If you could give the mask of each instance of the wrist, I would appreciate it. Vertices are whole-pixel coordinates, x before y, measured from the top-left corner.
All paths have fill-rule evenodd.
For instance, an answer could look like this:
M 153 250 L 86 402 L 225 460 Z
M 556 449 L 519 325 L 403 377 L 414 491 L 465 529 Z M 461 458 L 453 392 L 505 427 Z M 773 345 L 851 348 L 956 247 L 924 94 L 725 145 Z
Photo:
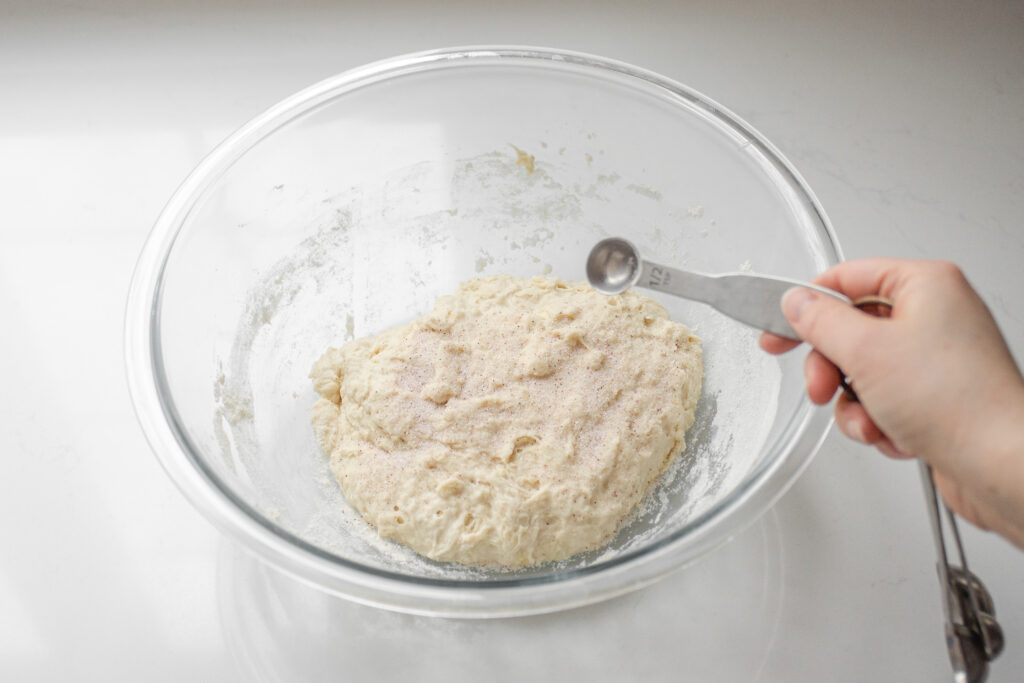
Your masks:
M 957 452 L 951 457 L 946 472 L 964 488 L 977 505 L 985 526 L 1020 545 L 1024 542 L 1024 382 L 1016 375 L 994 388 L 988 393 L 992 400 L 984 407 L 985 413 L 978 418 L 978 428 L 971 430 L 975 438 L 957 439 Z

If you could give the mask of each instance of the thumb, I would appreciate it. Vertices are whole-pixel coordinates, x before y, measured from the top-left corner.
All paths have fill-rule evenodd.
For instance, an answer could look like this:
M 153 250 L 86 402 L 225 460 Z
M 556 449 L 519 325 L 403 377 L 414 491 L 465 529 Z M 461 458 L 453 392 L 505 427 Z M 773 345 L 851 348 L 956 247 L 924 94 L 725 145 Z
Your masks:
M 866 343 L 874 332 L 878 319 L 860 312 L 856 308 L 833 297 L 802 287 L 794 287 L 786 292 L 781 301 L 782 311 L 798 336 L 835 364 L 849 371 L 858 364 L 857 359 L 864 356 Z

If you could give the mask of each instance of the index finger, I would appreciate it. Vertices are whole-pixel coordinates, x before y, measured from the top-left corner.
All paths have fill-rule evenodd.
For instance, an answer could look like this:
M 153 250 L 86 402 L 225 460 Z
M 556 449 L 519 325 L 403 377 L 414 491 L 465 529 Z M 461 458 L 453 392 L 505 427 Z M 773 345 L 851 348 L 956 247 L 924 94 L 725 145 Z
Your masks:
M 896 301 L 909 273 L 914 271 L 921 262 L 887 258 L 869 258 L 842 262 L 815 277 L 813 282 L 842 293 L 854 300 L 863 296 L 878 295 Z

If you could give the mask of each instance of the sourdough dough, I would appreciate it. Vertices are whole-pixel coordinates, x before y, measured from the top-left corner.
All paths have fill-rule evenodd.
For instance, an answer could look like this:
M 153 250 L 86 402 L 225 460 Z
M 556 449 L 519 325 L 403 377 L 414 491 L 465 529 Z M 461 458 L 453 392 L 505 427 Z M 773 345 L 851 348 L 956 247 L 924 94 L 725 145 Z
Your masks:
M 543 277 L 528 279 L 497 276 L 468 280 L 452 295 L 439 298 L 431 314 L 406 325 L 329 350 L 316 362 L 310 375 L 321 398 L 313 407 L 313 427 L 346 499 L 385 537 L 399 541 L 431 559 L 475 565 L 525 566 L 565 558 L 605 543 L 684 444 L 684 433 L 691 426 L 703 376 L 700 342 L 686 326 L 670 321 L 663 306 L 634 292 L 608 297 L 584 284 Z

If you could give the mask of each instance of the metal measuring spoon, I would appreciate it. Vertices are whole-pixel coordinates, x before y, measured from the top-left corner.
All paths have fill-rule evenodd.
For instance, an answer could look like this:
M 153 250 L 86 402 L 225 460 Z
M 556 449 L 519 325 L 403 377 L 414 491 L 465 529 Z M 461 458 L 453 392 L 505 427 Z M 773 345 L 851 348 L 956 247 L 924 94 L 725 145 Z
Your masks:
M 653 263 L 642 259 L 634 245 L 622 238 L 608 238 L 597 243 L 590 253 L 586 263 L 588 282 L 598 291 L 605 294 L 618 294 L 634 286 L 638 286 L 701 302 L 742 323 L 790 339 L 799 338 L 781 312 L 780 303 L 784 293 L 795 286 L 804 287 L 838 299 L 848 304 L 852 303 L 848 297 L 832 290 L 805 282 L 785 278 L 748 273 L 702 274 Z
M 989 663 L 1001 653 L 1005 642 L 1002 630 L 995 617 L 994 601 L 982 582 L 969 568 L 954 514 L 936 493 L 933 471 L 921 460 L 920 467 L 938 560 L 936 566 L 942 593 L 945 639 L 955 681 L 965 683 L 982 683 L 987 677 Z M 944 511 L 953 545 L 959 558 L 959 566 L 950 564 L 947 549 L 946 529 L 941 518 Z

